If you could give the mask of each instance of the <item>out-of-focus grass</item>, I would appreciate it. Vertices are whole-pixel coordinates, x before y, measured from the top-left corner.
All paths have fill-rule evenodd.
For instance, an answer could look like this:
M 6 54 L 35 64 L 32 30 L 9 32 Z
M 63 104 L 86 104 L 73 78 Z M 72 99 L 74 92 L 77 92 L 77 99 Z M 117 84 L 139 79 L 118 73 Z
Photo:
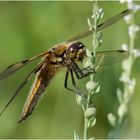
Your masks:
M 87 28 L 88 26 L 86 18 L 91 15 L 92 5 L 90 2 L 0 2 L 0 71 L 10 64 L 30 57 L 50 48 L 54 44 L 64 41 L 69 37 Z M 83 127 L 82 120 L 82 112 L 75 102 L 75 95 L 65 89 L 63 85 L 65 73 L 64 71 L 58 74 L 52 81 L 36 109 L 28 120 L 21 124 L 16 123 L 20 115 L 24 103 L 30 89 L 31 84 L 33 80 L 20 92 L 20 94 L 0 118 L 0 138 L 73 138 L 73 133 L 74 129 L 78 130 L 82 134 Z M 115 88 L 122 85 L 118 82 L 118 77 L 120 74 L 120 64 L 116 64 L 118 65 L 105 67 L 96 77 L 101 84 L 101 93 L 97 95 L 96 99 L 97 117 L 97 123 L 90 133 L 97 138 L 105 138 L 108 132 L 111 128 L 107 121 L 107 113 L 113 111 L 117 107 Z M 137 61 L 134 66 L 133 73 L 137 80 L 136 91 L 130 107 L 130 111 L 128 127 L 124 131 L 123 138 L 140 138 L 139 134 L 140 132 L 139 128 L 140 124 L 139 101 L 140 96 L 139 93 L 140 89 L 138 85 L 140 78 L 139 74 L 140 64 L 137 59 Z M 105 30 L 103 39 L 104 41 L 103 46 L 100 50 L 120 49 L 121 44 L 128 41 L 127 28 L 123 20 L 120 22 Z M 14 92 L 22 80 L 35 66 L 38 62 L 34 62 L 31 66 L 29 65 L 14 75 L 0 82 L 0 109 L 2 109 L 5 104 Z M 117 2 L 99 2 L 100 7 L 104 9 L 105 14 L 104 19 L 106 19 L 120 12 L 126 8 L 125 6 L 121 5 Z M 90 50 L 91 44 L 92 37 L 87 38 L 82 40 Z M 81 89 L 85 89 L 86 78 L 78 82 Z M 139 48 L 139 40 L 140 32 L 136 39 L 136 47 Z M 140 21 L 139 16 L 137 14 L 136 19 L 138 24 Z

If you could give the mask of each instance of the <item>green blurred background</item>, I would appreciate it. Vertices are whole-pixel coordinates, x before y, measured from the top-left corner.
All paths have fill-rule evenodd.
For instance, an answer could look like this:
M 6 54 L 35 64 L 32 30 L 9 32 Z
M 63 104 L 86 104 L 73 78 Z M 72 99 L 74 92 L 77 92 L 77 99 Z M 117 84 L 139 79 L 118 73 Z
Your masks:
M 52 47 L 53 45 L 63 41 L 75 34 L 88 28 L 87 17 L 90 17 L 92 13 L 92 4 L 89 2 L 0 2 L 0 71 L 12 63 L 29 58 Z M 55 76 L 37 107 L 29 118 L 23 123 L 17 124 L 23 106 L 33 81 L 33 78 L 20 93 L 20 94 L 0 118 L 0 138 L 73 138 L 73 133 L 75 129 L 82 138 L 83 132 L 83 113 L 81 107 L 78 106 L 75 99 L 75 95 L 65 89 L 63 85 L 64 81 L 65 72 L 63 71 Z M 116 88 L 123 86 L 121 84 L 118 79 L 121 73 L 121 64 L 105 66 L 97 75 L 95 79 L 101 83 L 101 92 L 95 96 L 95 102 L 97 110 L 97 122 L 94 128 L 90 132 L 90 136 L 94 136 L 97 138 L 106 138 L 108 133 L 112 128 L 107 120 L 107 114 L 110 112 L 116 113 L 116 111 L 118 104 L 116 97 Z M 140 138 L 140 96 L 140 89 L 139 85 L 140 81 L 140 77 L 139 73 L 140 69 L 140 64 L 138 59 L 134 65 L 132 75 L 136 77 L 137 83 L 134 96 L 129 107 L 129 112 L 126 127 L 121 134 L 121 138 Z M 127 26 L 122 19 L 121 21 L 112 26 L 104 31 L 103 41 L 103 45 L 100 50 L 120 49 L 122 43 L 129 42 L 127 30 Z M 38 62 L 33 62 L 32 64 L 27 66 L 12 76 L 0 82 L 0 109 L 2 109 L 26 75 L 35 67 Z M 123 5 L 118 2 L 99 2 L 100 7 L 104 9 L 105 14 L 103 20 L 104 20 L 126 9 L 126 5 Z M 92 37 L 80 40 L 86 44 L 87 48 L 91 49 Z M 78 81 L 79 87 L 85 90 L 85 84 L 89 78 L 85 78 L 85 79 Z M 138 32 L 135 45 L 137 49 L 140 43 L 139 38 L 140 34 Z M 136 16 L 136 22 L 140 24 L 139 12 Z

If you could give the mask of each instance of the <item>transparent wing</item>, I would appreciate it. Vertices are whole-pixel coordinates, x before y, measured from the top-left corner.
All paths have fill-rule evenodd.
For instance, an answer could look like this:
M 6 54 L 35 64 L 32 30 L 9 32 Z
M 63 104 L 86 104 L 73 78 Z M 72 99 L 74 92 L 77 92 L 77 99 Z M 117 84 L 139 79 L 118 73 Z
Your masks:
M 122 12 L 109 19 L 102 23 L 97 26 L 97 31 L 100 31 L 110 26 L 118 21 L 131 12 L 132 11 L 128 9 L 126 10 L 125 10 Z M 67 40 L 67 42 L 72 42 L 83 38 L 87 37 L 92 34 L 95 30 L 93 26 L 92 28 L 84 31 L 74 36 Z
M 105 51 L 97 52 L 96 55 L 97 56 L 95 61 L 96 63 L 95 64 L 96 66 L 94 67 L 99 67 L 108 65 L 113 64 L 119 62 L 120 62 L 127 57 L 128 57 L 129 53 L 128 51 L 120 50 L 114 50 L 110 51 Z
M 19 93 L 20 91 L 26 84 L 36 72 L 40 70 L 44 62 L 41 63 L 30 73 L 28 75 L 24 80 L 16 91 L 8 102 L 0 113 L 0 117 L 6 109 L 7 109 L 10 104 Z
M 1 73 L 0 74 L 0 80 L 4 79 L 5 78 L 6 78 L 11 75 L 24 66 L 29 63 L 37 59 L 38 58 L 40 58 L 47 54 L 49 52 L 46 52 L 42 53 L 31 58 L 23 61 L 18 62 L 9 66 Z

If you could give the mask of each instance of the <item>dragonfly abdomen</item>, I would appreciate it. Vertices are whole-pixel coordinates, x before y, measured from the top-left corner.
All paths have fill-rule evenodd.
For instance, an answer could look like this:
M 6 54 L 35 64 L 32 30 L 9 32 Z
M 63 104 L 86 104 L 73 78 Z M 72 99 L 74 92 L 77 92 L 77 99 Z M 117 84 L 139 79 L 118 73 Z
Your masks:
M 28 118 L 28 116 L 32 114 L 32 112 L 37 104 L 42 95 L 49 84 L 51 80 L 55 74 L 58 70 L 59 69 L 53 66 L 50 66 L 46 65 L 46 62 L 43 67 L 38 73 L 37 77 L 34 83 L 30 93 L 25 104 L 21 117 L 21 120 L 20 118 L 19 123 Z

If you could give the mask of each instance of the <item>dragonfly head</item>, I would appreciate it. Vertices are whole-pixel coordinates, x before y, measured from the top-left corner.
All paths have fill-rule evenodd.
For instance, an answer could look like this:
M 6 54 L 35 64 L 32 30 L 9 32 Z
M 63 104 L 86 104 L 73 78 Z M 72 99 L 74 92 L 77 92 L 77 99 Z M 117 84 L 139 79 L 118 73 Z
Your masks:
M 86 49 L 84 44 L 80 42 L 75 42 L 71 44 L 68 49 L 67 53 L 70 58 L 77 61 L 81 61 L 86 55 Z

